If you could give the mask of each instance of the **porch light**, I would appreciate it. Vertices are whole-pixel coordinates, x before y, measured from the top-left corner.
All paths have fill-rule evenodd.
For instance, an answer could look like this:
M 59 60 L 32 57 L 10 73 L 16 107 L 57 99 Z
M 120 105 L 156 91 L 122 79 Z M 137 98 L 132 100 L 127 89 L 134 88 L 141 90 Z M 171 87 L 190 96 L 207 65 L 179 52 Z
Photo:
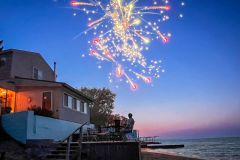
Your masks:
M 32 102 L 32 98 L 30 97 L 29 96 L 27 100 L 30 104 Z

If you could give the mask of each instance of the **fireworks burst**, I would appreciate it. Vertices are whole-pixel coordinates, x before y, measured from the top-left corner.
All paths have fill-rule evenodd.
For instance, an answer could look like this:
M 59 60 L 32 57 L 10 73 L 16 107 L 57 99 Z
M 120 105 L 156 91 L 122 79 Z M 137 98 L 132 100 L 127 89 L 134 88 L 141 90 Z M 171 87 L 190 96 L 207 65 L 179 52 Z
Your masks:
M 160 73 L 165 71 L 160 67 L 161 61 L 159 60 L 148 60 L 143 54 L 144 50 L 148 50 L 148 44 L 154 40 L 161 39 L 163 43 L 167 43 L 171 35 L 170 33 L 163 33 L 160 29 L 159 25 L 160 23 L 169 19 L 168 13 L 171 8 L 168 0 L 161 1 L 154 0 L 147 6 L 138 6 L 137 4 L 139 0 L 111 0 L 107 3 L 103 3 L 98 0 L 85 0 L 85 2 L 81 1 L 72 1 L 71 4 L 74 8 L 83 11 L 88 15 L 93 14 L 102 15 L 102 16 L 93 20 L 88 16 L 89 23 L 87 24 L 88 28 L 84 33 L 86 34 L 92 32 L 95 38 L 90 43 L 90 55 L 96 57 L 101 62 L 111 62 L 115 68 L 115 74 L 109 73 L 109 81 L 112 82 L 113 76 L 125 81 L 129 84 L 132 90 L 136 90 L 138 85 L 134 82 L 138 79 L 148 84 L 152 83 L 152 78 L 160 78 Z M 147 15 L 156 15 L 160 17 L 159 19 L 155 19 L 150 21 L 144 18 Z M 182 7 L 185 2 L 181 2 Z M 178 16 L 183 17 L 182 13 Z M 162 5 L 157 4 L 162 2 Z

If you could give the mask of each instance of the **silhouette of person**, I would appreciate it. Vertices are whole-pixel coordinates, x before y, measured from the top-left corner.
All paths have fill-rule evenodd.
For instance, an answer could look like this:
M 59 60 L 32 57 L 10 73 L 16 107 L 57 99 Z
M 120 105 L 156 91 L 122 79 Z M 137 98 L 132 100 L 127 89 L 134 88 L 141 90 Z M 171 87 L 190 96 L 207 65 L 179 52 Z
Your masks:
M 130 113 L 129 112 L 128 117 L 129 118 L 126 125 L 126 126 L 122 132 L 127 133 L 131 133 L 134 127 L 135 122 L 133 118 L 131 117 L 134 116 Z

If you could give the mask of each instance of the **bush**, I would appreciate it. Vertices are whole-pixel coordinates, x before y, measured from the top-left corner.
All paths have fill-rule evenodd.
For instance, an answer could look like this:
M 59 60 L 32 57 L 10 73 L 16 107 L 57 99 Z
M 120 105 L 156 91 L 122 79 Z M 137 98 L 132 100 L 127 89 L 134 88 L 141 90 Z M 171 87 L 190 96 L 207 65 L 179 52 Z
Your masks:
M 3 109 L 0 108 L 2 113 L 3 114 L 7 114 L 11 113 L 12 108 L 8 106 L 6 107 L 1 108 Z
M 49 110 L 39 107 L 34 107 L 34 106 L 30 108 L 27 109 L 30 110 L 34 111 L 34 115 L 36 115 L 48 117 L 53 117 L 53 112 Z

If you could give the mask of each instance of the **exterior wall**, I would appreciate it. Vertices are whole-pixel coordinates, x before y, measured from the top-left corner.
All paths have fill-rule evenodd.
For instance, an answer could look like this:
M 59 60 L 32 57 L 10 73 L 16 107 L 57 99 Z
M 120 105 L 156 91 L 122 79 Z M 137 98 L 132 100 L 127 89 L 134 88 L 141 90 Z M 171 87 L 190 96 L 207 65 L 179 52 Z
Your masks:
M 62 89 L 62 87 L 59 87 L 55 88 L 54 92 L 52 96 L 53 96 L 53 103 L 54 103 L 53 107 L 54 117 L 61 119 L 60 116 L 60 108 L 62 108 L 63 104 L 62 105 L 63 100 L 63 96 L 61 91 Z
M 8 53 L 3 53 L 1 54 L 0 52 L 0 61 L 2 57 L 3 58 L 6 58 L 6 62 L 4 66 L 0 66 L 0 79 L 9 79 L 11 76 L 11 68 L 12 58 L 12 54 Z
M 59 119 L 60 119 L 73 122 L 80 123 L 90 122 L 90 115 L 88 111 L 88 114 L 86 114 L 79 112 L 73 110 L 65 107 L 63 107 L 58 110 L 60 110 L 59 113 Z
M 61 95 L 60 97 L 62 97 L 61 104 L 62 102 L 61 106 L 63 106 L 59 108 L 59 119 L 64 119 L 62 120 L 70 121 L 78 123 L 83 123 L 87 122 L 90 123 L 90 109 L 91 108 L 87 107 L 87 113 L 85 114 L 64 106 L 63 96 L 65 92 L 66 93 L 77 98 L 81 100 L 89 103 L 90 102 L 85 99 L 85 98 L 78 95 L 71 91 L 66 89 L 61 89 L 63 90 L 59 90 Z
M 22 51 L 14 51 L 12 64 L 11 71 L 11 76 L 13 77 L 17 76 L 20 77 L 33 79 L 33 69 L 34 67 L 41 70 L 43 73 L 43 79 L 41 80 L 55 81 L 54 72 L 41 56 L 37 53 L 28 52 Z
M 48 91 L 52 92 L 52 110 L 54 114 L 52 115 L 56 118 L 58 118 L 58 112 L 59 104 L 58 93 L 56 92 L 57 88 L 53 87 L 19 87 L 17 88 L 16 101 L 16 106 L 15 111 L 18 112 L 25 111 L 32 107 L 42 107 L 42 98 L 43 92 Z
M 43 92 L 48 91 L 52 92 L 52 105 L 53 117 L 64 120 L 79 123 L 83 123 L 87 122 L 90 123 L 90 109 L 91 108 L 87 107 L 87 113 L 82 113 L 73 109 L 68 108 L 64 106 L 63 97 L 64 93 L 66 93 L 75 97 L 83 101 L 88 102 L 88 101 L 79 95 L 63 87 L 19 87 L 17 88 L 16 99 L 16 106 L 15 111 L 18 112 L 25 111 L 34 106 L 37 107 L 42 107 L 42 96 Z

